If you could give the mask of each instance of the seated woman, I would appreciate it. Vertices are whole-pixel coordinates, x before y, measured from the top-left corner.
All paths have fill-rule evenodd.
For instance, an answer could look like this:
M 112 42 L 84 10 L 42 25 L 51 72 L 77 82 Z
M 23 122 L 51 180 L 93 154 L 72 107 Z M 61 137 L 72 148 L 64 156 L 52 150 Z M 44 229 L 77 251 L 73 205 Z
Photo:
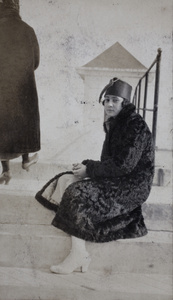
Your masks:
M 64 261 L 58 265 L 50 267 L 52 272 L 62 274 L 68 274 L 80 267 L 82 272 L 86 272 L 91 260 L 89 253 L 86 250 L 85 241 L 100 243 L 108 242 L 123 239 L 139 237 L 146 235 L 147 231 L 142 214 L 141 206 L 147 199 L 151 189 L 154 172 L 154 149 L 150 130 L 141 116 L 135 112 L 135 106 L 130 103 L 131 87 L 128 83 L 114 77 L 100 94 L 100 102 L 104 93 L 104 98 L 102 103 L 104 107 L 105 117 L 104 123 L 105 139 L 102 150 L 100 161 L 88 159 L 78 164 L 74 164 L 71 172 L 64 172 L 57 175 L 48 182 L 36 195 L 36 199 L 46 207 L 56 211 L 56 215 L 51 224 L 72 236 L 72 248 L 70 253 Z

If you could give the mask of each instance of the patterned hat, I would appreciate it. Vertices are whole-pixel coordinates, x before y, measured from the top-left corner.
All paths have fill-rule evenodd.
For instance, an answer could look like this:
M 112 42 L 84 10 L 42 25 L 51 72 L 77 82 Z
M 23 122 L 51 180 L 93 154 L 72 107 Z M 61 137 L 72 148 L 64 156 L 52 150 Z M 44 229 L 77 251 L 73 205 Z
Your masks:
M 131 86 L 127 83 L 117 78 L 114 78 L 110 80 L 110 81 L 105 87 L 102 91 L 99 98 L 99 102 L 101 102 L 101 99 L 104 93 L 106 94 L 104 95 L 113 95 L 121 97 L 126 100 L 130 101 L 131 96 L 132 86 Z

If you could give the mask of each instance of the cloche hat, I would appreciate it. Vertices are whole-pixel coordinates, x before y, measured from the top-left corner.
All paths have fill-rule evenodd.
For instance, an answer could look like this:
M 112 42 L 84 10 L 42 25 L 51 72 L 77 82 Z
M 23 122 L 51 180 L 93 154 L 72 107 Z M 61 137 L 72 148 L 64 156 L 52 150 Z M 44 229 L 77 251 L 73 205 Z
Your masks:
M 131 96 L 132 86 L 127 83 L 126 82 L 119 79 L 115 77 L 114 78 L 110 80 L 110 81 L 104 88 L 101 93 L 99 97 L 99 101 L 100 103 L 103 95 L 104 93 L 105 97 L 107 95 L 113 95 L 121 97 L 126 100 L 129 101 L 130 101 Z

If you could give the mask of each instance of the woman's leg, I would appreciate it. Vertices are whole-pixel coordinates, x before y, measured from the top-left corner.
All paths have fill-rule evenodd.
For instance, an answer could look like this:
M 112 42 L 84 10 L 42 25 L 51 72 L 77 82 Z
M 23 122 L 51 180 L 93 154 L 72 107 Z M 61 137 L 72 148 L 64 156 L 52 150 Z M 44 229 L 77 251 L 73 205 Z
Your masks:
M 86 249 L 85 241 L 76 237 L 72 236 L 71 239 L 72 244 L 70 253 L 63 262 L 56 266 L 51 266 L 51 271 L 54 273 L 63 274 L 67 274 L 71 273 L 77 269 L 77 268 L 81 268 L 81 272 L 86 272 L 90 263 L 91 259 Z M 63 195 L 65 190 L 70 184 L 75 182 L 79 180 L 78 179 L 77 177 L 71 174 L 67 174 L 59 178 L 55 193 L 52 195 L 53 199 L 61 199 Z
M 22 157 L 22 163 L 26 163 L 29 162 L 29 154 L 27 153 L 25 154 L 23 154 Z
M 38 161 L 38 155 L 37 153 L 35 154 L 31 157 L 30 158 L 28 153 L 26 153 L 22 155 L 22 168 L 27 171 L 29 171 L 29 167 L 34 164 Z
M 9 182 L 11 178 L 11 174 L 9 164 L 9 160 L 3 160 L 1 161 L 2 169 L 2 174 L 0 176 L 0 184 L 6 183 L 5 184 L 7 185 Z
M 2 173 L 7 172 L 10 170 L 9 165 L 9 160 L 3 160 L 5 161 L 1 161 L 2 167 Z
M 72 242 L 72 247 L 70 253 L 63 262 L 56 266 L 52 266 L 50 269 L 53 273 L 62 274 L 69 274 L 78 269 L 79 267 L 81 272 L 86 272 L 90 263 L 91 259 L 86 249 L 85 242 L 84 240 L 72 236 L 71 238 Z

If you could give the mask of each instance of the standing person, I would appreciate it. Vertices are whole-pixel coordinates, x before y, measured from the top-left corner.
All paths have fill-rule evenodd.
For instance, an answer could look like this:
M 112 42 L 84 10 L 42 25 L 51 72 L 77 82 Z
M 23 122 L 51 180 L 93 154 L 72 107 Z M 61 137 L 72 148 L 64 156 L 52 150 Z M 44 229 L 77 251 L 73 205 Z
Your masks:
M 100 102 L 103 94 L 105 95 L 103 101 L 105 117 L 104 123 L 105 139 L 102 150 L 100 161 L 88 159 L 78 164 L 74 164 L 71 172 L 60 173 L 48 182 L 36 195 L 36 199 L 45 206 L 56 211 L 56 215 L 52 222 L 53 226 L 57 227 L 72 236 L 72 250 L 65 260 L 61 264 L 50 267 L 52 272 L 62 274 L 68 274 L 81 267 L 82 273 L 86 271 L 90 262 L 90 256 L 85 247 L 85 241 L 100 243 L 109 242 L 114 240 L 140 237 L 146 235 L 147 231 L 142 214 L 141 206 L 148 198 L 152 184 L 154 172 L 154 149 L 150 130 L 141 116 L 135 112 L 135 106 L 130 103 L 131 87 L 128 83 L 114 77 L 101 93 Z M 58 204 L 58 198 L 62 201 Z
M 0 0 L 0 130 L 1 134 L 0 143 L 0 158 L 2 166 L 2 173 L 0 176 L 0 184 L 7 184 L 11 178 L 11 174 L 9 166 L 9 161 L 17 157 L 22 156 L 22 168 L 28 170 L 31 165 L 37 162 L 38 158 L 38 154 L 36 152 L 31 158 L 28 154 L 40 150 L 40 125 L 38 99 L 34 71 L 39 66 L 39 45 L 34 31 L 29 25 L 22 21 L 19 12 L 19 8 L 15 1 L 9 0 Z

